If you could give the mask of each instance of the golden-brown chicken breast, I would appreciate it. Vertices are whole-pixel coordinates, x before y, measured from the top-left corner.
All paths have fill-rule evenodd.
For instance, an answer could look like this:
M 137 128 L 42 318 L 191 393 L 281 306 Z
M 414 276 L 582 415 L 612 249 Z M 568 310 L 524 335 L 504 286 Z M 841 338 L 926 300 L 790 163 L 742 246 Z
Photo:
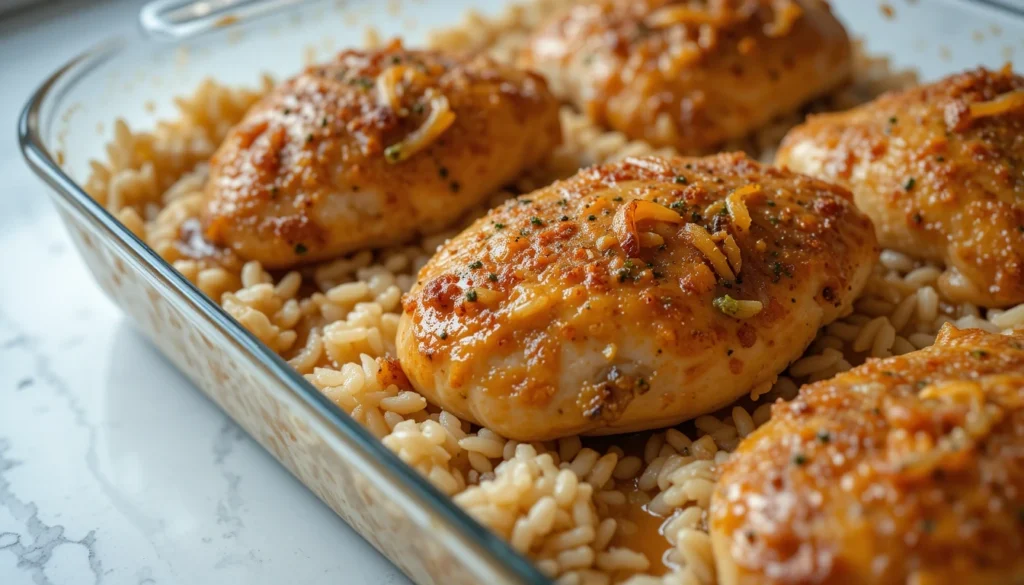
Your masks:
M 852 50 L 844 29 L 821 0 L 590 0 L 574 5 L 556 16 L 534 36 L 523 55 L 521 62 L 545 75 L 558 95 L 576 105 L 597 122 L 658 146 L 673 146 L 687 155 L 704 152 L 728 140 L 746 135 L 781 114 L 788 113 L 814 97 L 830 91 L 850 76 Z
M 494 191 L 546 156 L 560 141 L 558 106 L 542 79 L 533 74 L 504 67 L 483 56 L 468 60 L 433 52 L 405 50 L 396 42 L 381 50 L 343 52 L 331 63 L 313 67 L 279 86 L 253 108 L 228 136 L 213 158 L 208 185 L 208 208 L 204 219 L 207 237 L 269 267 L 279 268 L 330 257 L 362 248 L 389 244 L 446 227 Z
M 820 327 L 847 312 L 870 272 L 877 253 L 872 227 L 840 187 L 761 165 L 738 153 L 698 159 L 645 157 L 595 167 L 494 209 L 446 245 L 420 272 L 417 283 L 404 298 L 398 337 L 398 356 L 414 387 L 437 405 L 513 439 L 540 440 L 578 433 L 607 434 L 669 425 L 719 408 L 775 376 L 800 355 Z
M 852 190 L 857 204 L 874 221 L 882 245 L 948 264 L 939 284 L 948 298 L 989 306 L 1007 306 L 1024 301 L 1024 79 L 1006 68 L 998 73 L 982 69 L 954 75 L 933 84 L 887 95 L 851 111 L 814 116 L 788 134 L 776 158 L 779 165 L 844 185 Z
M 720 585 L 1010 585 L 1024 582 L 1024 334 L 1008 336 L 946 326 L 934 346 L 898 357 L 875 360 L 836 377 L 803 387 L 795 401 L 773 405 L 771 420 L 745 439 L 724 467 L 713 498 L 710 525 Z

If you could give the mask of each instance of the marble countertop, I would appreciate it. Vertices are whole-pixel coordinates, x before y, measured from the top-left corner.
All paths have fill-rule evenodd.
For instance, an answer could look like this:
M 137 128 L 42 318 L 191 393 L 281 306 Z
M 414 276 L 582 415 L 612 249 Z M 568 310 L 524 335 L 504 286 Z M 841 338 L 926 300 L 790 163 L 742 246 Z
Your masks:
M 59 222 L 43 183 L 26 167 L 15 142 L 16 117 L 29 94 L 45 76 L 73 55 L 104 38 L 135 26 L 138 2 L 117 1 L 92 4 L 58 3 L 0 18 L 0 254 L 0 581 L 3 585 L 227 583 L 317 583 L 404 584 L 406 579 L 212 404 L 151 347 L 95 285 Z

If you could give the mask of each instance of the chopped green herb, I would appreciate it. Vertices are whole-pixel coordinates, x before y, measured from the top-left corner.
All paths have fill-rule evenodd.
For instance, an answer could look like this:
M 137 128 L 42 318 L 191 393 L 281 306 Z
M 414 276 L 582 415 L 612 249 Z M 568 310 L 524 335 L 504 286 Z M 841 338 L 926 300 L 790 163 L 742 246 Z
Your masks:
M 413 112 L 417 114 L 422 114 L 425 110 L 425 106 L 422 102 L 418 102 L 413 105 Z
M 532 203 L 532 200 L 530 199 L 520 199 L 518 200 L 520 204 L 528 204 Z
M 596 215 L 590 214 L 587 218 L 588 221 L 594 221 L 597 219 Z
M 770 207 L 774 207 L 777 205 L 775 201 L 770 200 L 765 203 Z
M 396 144 L 386 148 L 384 152 L 384 156 L 386 161 L 390 163 L 395 163 L 399 161 L 401 157 L 401 145 Z
M 563 222 L 567 221 L 571 218 L 567 217 L 569 216 L 563 215 L 561 216 L 560 216 L 559 220 Z
M 298 243 L 294 246 L 294 250 L 297 255 L 302 255 L 306 253 L 307 253 L 308 249 L 303 243 Z
M 539 226 L 543 225 L 543 223 L 541 219 L 535 216 L 532 216 L 530 220 L 531 224 L 535 226 Z
M 623 201 L 623 197 L 619 196 L 617 196 L 613 198 L 613 201 L 617 202 L 621 202 Z
M 479 269 L 483 267 L 483 265 L 482 261 L 478 260 L 473 262 L 468 265 L 470 269 L 475 269 L 473 270 Z
M 988 357 L 989 353 L 987 351 L 983 350 L 973 350 L 970 352 L 972 356 L 976 358 L 981 359 Z
M 494 225 L 494 227 L 498 230 L 504 229 L 505 228 L 505 224 L 499 222 L 495 222 Z
M 916 183 L 916 179 L 913 177 L 909 177 L 905 182 L 903 186 L 906 191 L 910 191 L 914 187 Z
M 825 444 L 830 443 L 831 439 L 831 433 L 826 429 L 820 429 L 816 435 L 818 441 Z
M 894 116 L 889 118 L 888 122 L 893 125 L 897 123 L 897 117 Z
M 692 222 L 697 223 L 701 222 L 703 218 L 701 214 L 697 212 L 692 212 L 691 215 L 691 220 Z
M 438 334 L 438 337 L 443 340 L 447 339 L 448 335 L 447 332 L 442 331 L 442 332 Z
M 471 289 L 466 292 L 465 296 L 467 301 L 472 302 L 476 302 L 478 297 L 477 296 L 477 292 L 473 289 Z
M 488 276 L 488 280 L 492 282 L 496 282 L 498 279 L 498 275 L 495 273 L 490 273 Z
M 679 175 L 675 177 L 674 177 L 673 181 L 677 184 L 687 184 L 688 182 L 687 178 L 685 176 Z
M 771 264 L 771 268 L 774 275 L 773 282 L 777 282 L 783 274 L 788 277 L 792 277 L 792 273 L 780 262 L 774 262 Z
M 808 461 L 807 457 L 802 453 L 797 453 L 792 456 L 792 462 L 794 465 L 801 466 L 805 465 Z

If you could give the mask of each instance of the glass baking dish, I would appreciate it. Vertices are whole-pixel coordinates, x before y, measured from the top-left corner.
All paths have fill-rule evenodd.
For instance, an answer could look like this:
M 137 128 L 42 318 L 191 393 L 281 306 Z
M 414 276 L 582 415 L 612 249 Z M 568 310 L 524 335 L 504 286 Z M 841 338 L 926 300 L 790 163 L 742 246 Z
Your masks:
M 83 190 L 91 159 L 102 158 L 116 119 L 124 118 L 131 127 L 146 128 L 173 114 L 173 98 L 194 88 L 207 76 L 229 84 L 256 86 L 263 72 L 281 79 L 345 46 L 362 44 L 365 27 L 372 25 L 384 37 L 400 35 L 412 46 L 422 41 L 428 29 L 455 24 L 469 7 L 490 15 L 502 9 L 501 3 L 479 0 L 297 3 L 293 0 L 256 3 L 228 0 L 194 3 L 161 0 L 143 9 L 139 34 L 101 44 L 50 75 L 26 105 L 19 122 L 19 140 L 28 163 L 52 189 L 51 194 L 72 238 L 101 287 L 181 370 L 309 488 L 418 584 L 496 583 L 551 583 L 532 564 L 472 519 L 329 400 L 96 203 Z M 834 9 L 872 53 L 890 55 L 894 67 L 916 67 L 924 80 L 980 64 L 996 68 L 1024 50 L 1024 12 L 1002 3 L 959 0 L 880 3 L 857 0 L 833 0 Z

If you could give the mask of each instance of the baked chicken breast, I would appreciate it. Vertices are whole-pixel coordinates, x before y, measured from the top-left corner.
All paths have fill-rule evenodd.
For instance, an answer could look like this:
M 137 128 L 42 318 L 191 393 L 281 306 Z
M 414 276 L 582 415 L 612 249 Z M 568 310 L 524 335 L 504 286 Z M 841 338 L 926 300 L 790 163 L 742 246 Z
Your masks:
M 544 74 L 560 97 L 571 102 L 596 122 L 658 146 L 673 146 L 686 155 L 703 153 L 728 140 L 744 136 L 779 115 L 787 113 L 844 82 L 851 74 L 852 52 L 848 35 L 823 1 L 815 0 L 589 0 L 572 5 L 538 30 L 523 52 L 522 63 Z
M 232 130 L 212 159 L 207 190 L 208 204 L 204 218 L 205 234 L 211 242 L 230 247 L 246 260 L 260 260 L 266 267 L 281 268 L 335 256 L 361 248 L 385 245 L 444 228 L 459 219 L 462 214 L 547 155 L 561 141 L 557 102 L 540 76 L 503 66 L 483 56 L 465 59 L 431 51 L 406 50 L 397 42 L 377 51 L 346 50 L 330 63 L 312 67 L 282 84 L 252 108 L 238 126 Z
M 740 153 L 703 158 L 636 158 L 594 167 L 496 208 L 443 247 L 418 275 L 418 282 L 404 298 L 397 343 L 400 361 L 414 387 L 431 401 L 461 417 L 518 440 L 544 440 L 578 433 L 609 434 L 665 426 L 717 409 L 774 377 L 804 350 L 820 327 L 847 312 L 866 280 L 877 253 L 872 225 L 853 205 L 846 190 L 805 176 L 761 166 Z
M 770 421 L 746 438 L 723 468 L 711 505 L 710 526 L 720 585 L 1010 585 L 1024 582 L 1024 333 L 1001 335 L 946 326 L 932 347 L 897 357 L 874 360 L 833 378 L 804 387 L 792 402 L 774 404 Z
M 947 264 L 947 270 L 938 284 L 950 299 L 988 306 L 1006 306 L 1024 302 L 1024 78 L 1007 67 L 1000 71 L 978 69 L 948 77 L 935 83 L 888 95 L 849 111 L 814 116 L 787 135 L 777 156 L 777 164 L 843 185 L 853 192 L 857 205 L 873 219 L 882 245 Z

